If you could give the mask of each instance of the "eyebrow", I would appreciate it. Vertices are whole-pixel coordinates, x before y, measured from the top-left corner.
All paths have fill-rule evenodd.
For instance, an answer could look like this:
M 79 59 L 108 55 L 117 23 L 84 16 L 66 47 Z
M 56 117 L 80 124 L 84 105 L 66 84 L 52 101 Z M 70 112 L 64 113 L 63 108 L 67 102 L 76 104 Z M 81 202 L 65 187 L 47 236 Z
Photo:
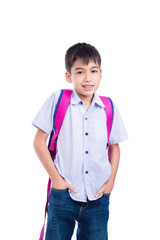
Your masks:
M 75 69 L 75 71 L 80 70 L 84 70 L 84 68 L 80 67 L 79 67 Z M 92 66 L 94 67 L 91 67 L 91 69 L 95 68 L 100 69 L 96 66 Z

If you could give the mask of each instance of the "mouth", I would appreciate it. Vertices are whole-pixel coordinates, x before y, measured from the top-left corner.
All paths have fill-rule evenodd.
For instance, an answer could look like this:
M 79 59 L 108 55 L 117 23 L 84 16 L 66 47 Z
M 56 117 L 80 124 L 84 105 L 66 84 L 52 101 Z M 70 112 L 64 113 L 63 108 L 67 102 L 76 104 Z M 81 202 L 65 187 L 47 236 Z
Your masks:
M 92 89 L 94 85 L 82 85 L 82 87 L 86 90 L 91 90 Z

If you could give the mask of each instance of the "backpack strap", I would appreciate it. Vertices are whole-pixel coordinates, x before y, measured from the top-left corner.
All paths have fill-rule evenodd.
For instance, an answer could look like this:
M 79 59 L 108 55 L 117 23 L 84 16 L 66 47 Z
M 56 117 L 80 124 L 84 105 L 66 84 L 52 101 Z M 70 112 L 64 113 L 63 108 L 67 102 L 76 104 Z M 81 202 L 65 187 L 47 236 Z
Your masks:
M 51 139 L 49 145 L 49 150 L 53 151 L 54 149 L 54 142 L 57 142 L 57 138 L 63 122 L 65 115 L 69 105 L 72 92 L 72 90 L 66 89 L 62 89 L 61 92 L 60 96 L 58 100 L 54 115 L 54 119 L 53 124 L 54 134 L 52 134 Z
M 109 150 L 110 145 L 109 138 L 112 125 L 114 113 L 113 103 L 111 99 L 108 97 L 102 96 L 98 96 L 100 97 L 102 101 L 105 106 L 104 110 L 105 110 L 107 121 L 107 146 Z
M 62 89 L 58 100 L 56 106 L 53 118 L 53 129 L 50 135 L 50 137 L 48 147 L 48 148 L 49 149 L 53 162 L 57 153 L 57 141 L 58 135 L 62 125 L 65 115 L 69 105 L 71 96 L 72 94 L 72 90 L 66 89 Z M 48 181 L 47 194 L 47 199 L 45 209 L 45 214 L 44 223 L 41 231 L 39 240 L 43 240 L 44 233 L 45 227 L 45 223 L 47 208 L 49 200 L 49 194 L 51 186 L 51 181 L 50 177 Z

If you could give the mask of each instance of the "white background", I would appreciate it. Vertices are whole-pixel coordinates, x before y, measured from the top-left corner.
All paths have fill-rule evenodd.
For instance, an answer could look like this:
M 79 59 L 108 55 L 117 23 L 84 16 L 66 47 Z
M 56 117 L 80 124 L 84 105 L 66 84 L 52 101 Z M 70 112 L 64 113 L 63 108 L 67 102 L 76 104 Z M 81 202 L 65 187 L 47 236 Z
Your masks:
M 57 89 L 66 88 L 72 89 L 72 85 L 66 82 L 65 77 L 64 55 L 67 49 L 72 45 L 78 42 L 86 42 L 95 46 L 101 54 L 103 78 L 97 94 L 111 97 L 118 107 L 127 130 L 129 139 L 120 144 L 121 152 L 121 159 L 114 188 L 110 200 L 109 240 L 133 240 L 150 239 L 159 240 L 160 202 L 159 188 L 160 178 L 159 174 L 160 170 L 159 142 L 160 126 L 159 102 L 160 60 L 160 12 L 159 1 L 136 0 L 132 1 L 104 1 L 85 0 L 77 1 L 73 0 L 61 1 L 16 1 L 1 0 L 0 5 L 0 110 L 0 149 L 0 191 L 1 239 L 34 240 L 38 239 L 43 220 L 48 176 L 37 157 L 33 148 L 33 141 L 36 130 L 31 123 L 36 114 L 48 96 Z M 74 231 L 73 239 L 76 240 Z

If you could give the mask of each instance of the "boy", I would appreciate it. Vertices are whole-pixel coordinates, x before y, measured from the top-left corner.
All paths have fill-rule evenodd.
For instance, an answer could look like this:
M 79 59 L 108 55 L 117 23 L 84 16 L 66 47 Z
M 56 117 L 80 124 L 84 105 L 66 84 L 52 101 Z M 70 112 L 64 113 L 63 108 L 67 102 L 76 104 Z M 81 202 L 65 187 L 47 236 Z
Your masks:
M 58 136 L 57 145 L 58 151 L 53 162 L 46 144 L 47 139 L 53 128 L 53 116 L 57 101 L 60 94 L 60 90 L 53 92 L 39 111 L 32 124 L 38 128 L 34 141 L 34 148 L 40 160 L 48 173 L 52 183 L 49 195 L 49 202 L 47 210 L 48 216 L 45 240 L 70 240 L 73 234 L 76 220 L 78 224 L 76 235 L 79 240 L 108 240 L 108 234 L 107 227 L 109 215 L 109 204 L 110 194 L 113 188 L 120 158 L 120 151 L 118 143 L 128 138 L 122 119 L 115 104 L 114 105 L 114 115 L 109 139 L 110 141 L 109 156 L 108 158 L 106 116 L 103 103 L 100 98 L 96 93 L 102 78 L 101 59 L 99 52 L 91 44 L 79 43 L 70 47 L 67 51 L 65 57 L 65 63 L 67 72 L 65 74 L 66 79 L 69 83 L 73 83 L 73 90 L 69 106 L 66 113 L 61 129 Z

